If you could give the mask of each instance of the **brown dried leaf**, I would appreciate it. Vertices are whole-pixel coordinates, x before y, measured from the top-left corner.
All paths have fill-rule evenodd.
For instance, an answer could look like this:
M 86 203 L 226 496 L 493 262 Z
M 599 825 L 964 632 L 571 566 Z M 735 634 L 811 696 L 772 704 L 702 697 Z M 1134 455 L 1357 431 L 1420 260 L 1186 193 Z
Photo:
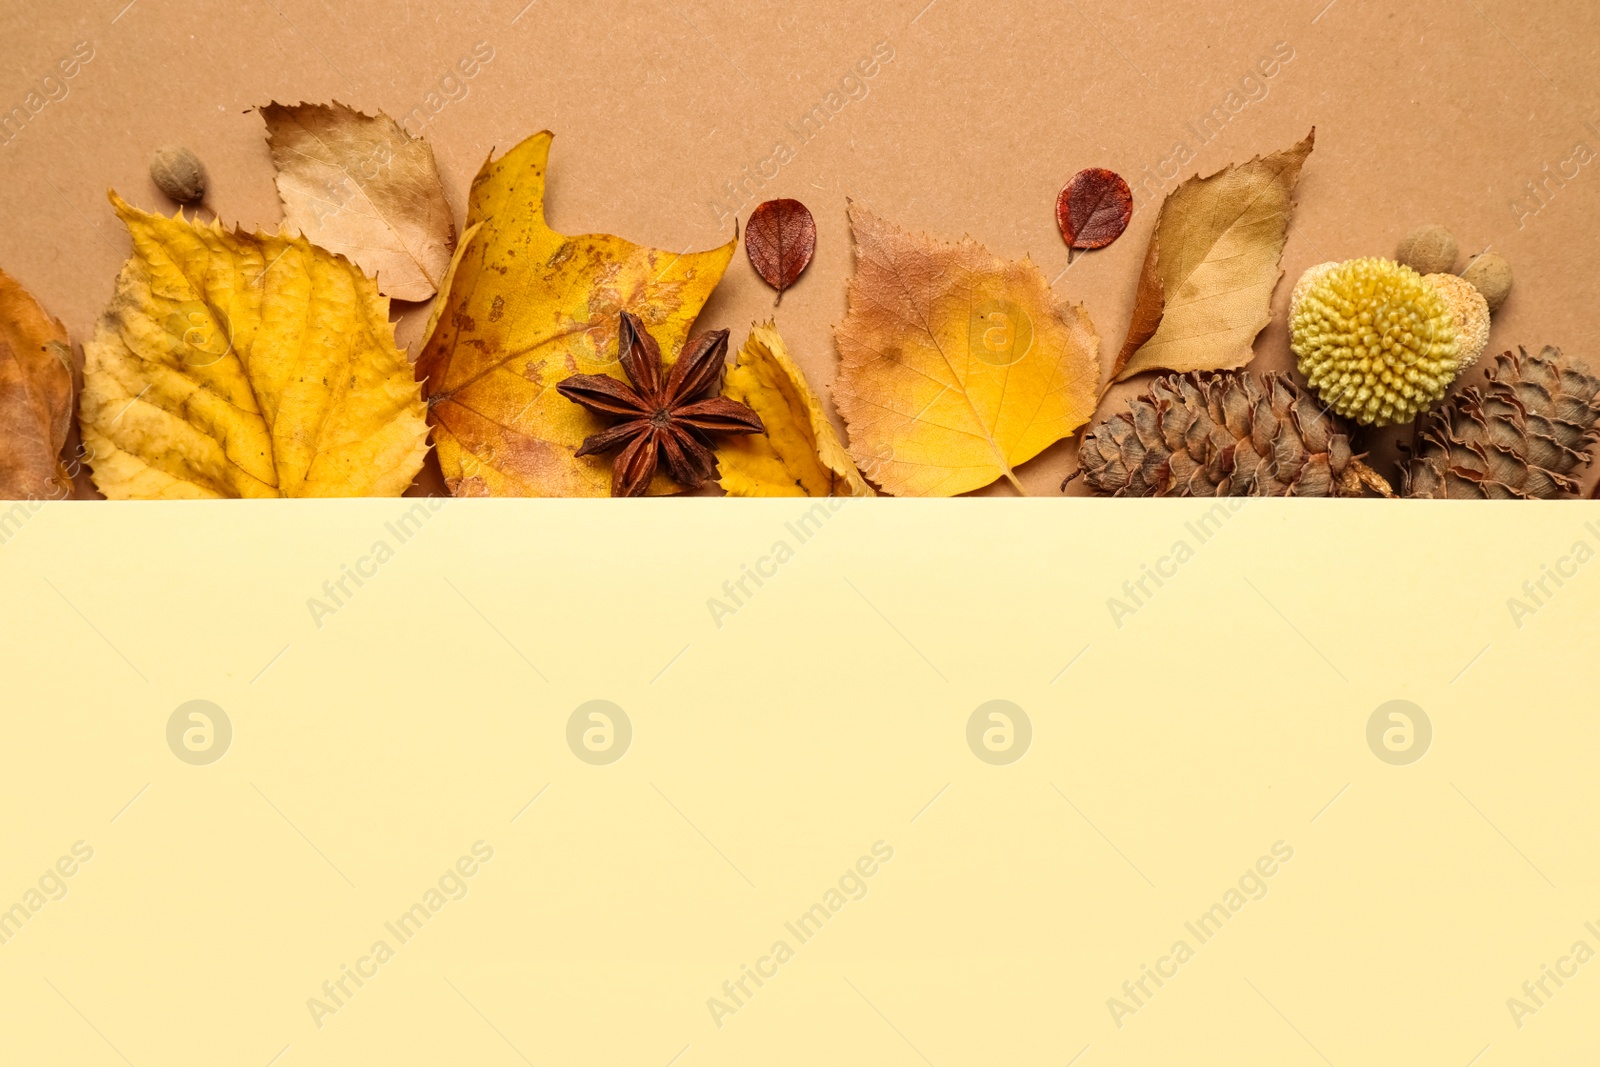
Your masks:
M 1088 168 L 1077 173 L 1060 192 L 1056 208 L 1058 225 L 1071 250 L 1088 250 L 1102 248 L 1112 243 L 1125 231 L 1132 214 L 1132 195 L 1126 181 L 1115 172 L 1102 168 Z
M 286 221 L 316 244 L 347 256 L 377 281 L 380 293 L 397 300 L 422 301 L 434 295 L 450 264 L 456 233 L 433 154 L 425 140 L 413 139 L 388 115 L 369 116 L 343 105 L 271 104 L 260 109 L 266 124 Z
M 71 479 L 61 462 L 61 453 L 71 427 L 74 398 L 74 362 L 67 333 L 61 323 L 47 314 L 34 298 L 6 273 L 0 270 L 0 499 L 40 499 L 68 497 L 72 491 Z
M 786 289 L 793 285 L 809 264 L 815 250 L 816 230 L 813 216 L 803 203 L 792 199 L 778 199 L 765 202 L 756 208 L 749 219 L 745 241 L 747 254 L 756 272 L 770 285 L 778 291 L 778 303 Z
M 1163 204 L 1143 269 L 1130 331 L 1113 368 L 1112 380 L 1124 380 L 1141 372 L 1164 369 L 1182 372 L 1234 369 L 1250 361 L 1254 338 L 1269 321 L 1271 295 L 1282 273 L 1279 264 L 1293 203 L 1292 195 L 1301 170 L 1314 145 L 1314 131 L 1294 147 L 1182 183 Z

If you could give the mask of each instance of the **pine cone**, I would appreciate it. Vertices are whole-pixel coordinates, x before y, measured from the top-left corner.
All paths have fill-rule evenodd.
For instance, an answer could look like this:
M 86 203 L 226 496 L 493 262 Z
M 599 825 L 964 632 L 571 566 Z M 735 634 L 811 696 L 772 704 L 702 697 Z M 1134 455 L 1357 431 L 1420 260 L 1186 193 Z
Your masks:
M 1428 414 L 1420 425 L 1420 442 L 1404 469 L 1404 496 L 1423 498 L 1550 499 L 1578 492 L 1579 484 L 1567 475 L 1581 463 L 1591 463 L 1590 444 L 1600 437 L 1600 382 L 1555 348 L 1547 345 L 1539 355 L 1505 353 L 1497 357 L 1486 387 L 1466 387 L 1444 405 Z
M 1359 496 L 1364 485 L 1393 497 L 1389 484 L 1351 452 L 1349 440 L 1334 417 L 1285 376 L 1268 375 L 1262 384 L 1246 372 L 1237 372 L 1205 377 L 1196 374 L 1163 376 L 1154 381 L 1149 392 L 1131 401 L 1128 413 L 1113 416 L 1086 433 L 1079 451 L 1080 472 L 1095 493 L 1122 496 Z

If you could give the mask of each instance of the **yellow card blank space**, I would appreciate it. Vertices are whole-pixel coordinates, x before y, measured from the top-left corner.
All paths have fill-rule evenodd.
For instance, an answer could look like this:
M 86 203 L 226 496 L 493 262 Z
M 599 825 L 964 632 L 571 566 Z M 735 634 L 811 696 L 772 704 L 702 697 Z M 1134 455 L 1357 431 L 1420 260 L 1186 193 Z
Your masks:
M 1187 1063 L 1549 1065 L 1595 1055 L 1600 915 L 1592 624 L 1600 598 L 1600 509 L 1586 506 L 1055 501 L 490 502 L 432 500 L 178 505 L 65 504 L 4 515 L 0 556 L 7 711 L 0 769 L 7 841 L 0 867 L 1 1060 L 98 1065 L 533 1063 L 742 1064 Z

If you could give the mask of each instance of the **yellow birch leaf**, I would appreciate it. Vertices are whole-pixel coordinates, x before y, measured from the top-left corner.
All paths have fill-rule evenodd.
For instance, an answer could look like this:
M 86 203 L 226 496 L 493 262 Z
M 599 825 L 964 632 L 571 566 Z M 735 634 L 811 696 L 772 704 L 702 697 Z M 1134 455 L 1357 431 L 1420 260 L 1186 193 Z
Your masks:
M 977 489 L 1004 477 L 1021 491 L 1014 469 L 1086 423 L 1095 408 L 1099 378 L 1098 337 L 1084 308 L 1057 303 L 1041 272 L 1028 260 L 1007 263 L 970 239 L 952 245 L 902 231 L 857 204 L 849 208 L 856 246 L 856 269 L 848 287 L 849 311 L 835 333 L 842 363 L 833 396 L 848 426 L 850 454 L 884 491 L 897 495 L 950 496 Z
M 131 234 L 135 251 L 117 279 L 115 294 L 87 345 L 80 423 L 96 486 L 111 499 L 242 497 L 398 496 L 410 485 L 426 454 L 426 426 L 419 390 L 403 352 L 396 347 L 386 299 L 354 264 L 297 236 L 232 231 L 137 210 L 112 193 L 111 201 Z
M 765 433 L 721 438 L 716 446 L 722 487 L 730 496 L 873 496 L 798 366 L 793 362 L 773 322 L 753 327 L 734 367 L 727 372 L 723 394 L 752 408 L 761 419 Z
M 0 270 L 0 499 L 46 499 L 70 497 L 72 490 L 71 479 L 60 456 L 72 423 L 75 368 L 67 332 L 14 278 Z
M 573 373 L 624 376 L 616 357 L 619 313 L 627 309 L 642 320 L 670 363 L 675 360 L 699 311 L 719 281 L 737 241 L 703 252 L 679 253 L 642 247 L 611 235 L 563 236 L 546 225 L 543 202 L 550 133 L 543 131 L 483 165 L 470 191 L 467 227 L 482 226 L 459 250 L 448 287 L 440 292 L 434 324 L 416 367 L 425 389 L 434 444 L 448 488 L 456 495 L 529 496 L 609 496 L 612 460 L 607 456 L 574 457 L 583 440 L 607 424 L 557 393 L 554 386 Z M 660 491 L 673 491 L 674 485 L 663 473 L 655 482 Z
M 450 263 L 456 233 L 431 147 L 423 139 L 411 137 L 387 114 L 371 116 L 337 103 L 330 105 L 272 103 L 260 109 L 265 122 L 286 222 L 318 245 L 348 257 L 377 280 L 379 291 L 393 299 L 422 302 L 435 294 Z
M 1272 294 L 1282 274 L 1280 263 L 1299 174 L 1314 145 L 1314 131 L 1294 147 L 1227 168 L 1211 176 L 1186 179 L 1164 202 L 1144 261 L 1129 333 L 1113 367 L 1111 378 L 1120 381 L 1147 370 L 1163 369 L 1180 372 L 1232 369 L 1244 366 L 1253 357 L 1252 342 L 1270 319 Z

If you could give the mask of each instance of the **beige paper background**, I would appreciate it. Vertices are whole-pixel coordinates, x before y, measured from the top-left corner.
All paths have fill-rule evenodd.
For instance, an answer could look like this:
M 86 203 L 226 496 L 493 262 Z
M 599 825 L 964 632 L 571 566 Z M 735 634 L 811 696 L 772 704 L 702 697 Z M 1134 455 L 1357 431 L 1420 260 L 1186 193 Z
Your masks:
M 1600 510 L 1581 506 L 1251 503 L 1215 514 L 1202 545 L 1199 502 L 835 502 L 800 543 L 801 502 L 658 501 L 646 533 L 603 502 L 415 502 L 410 540 L 396 537 L 402 501 L 45 506 L 0 545 L 8 690 L 0 801 L 7 813 L 0 904 L 9 907 L 79 839 L 95 854 L 0 950 L 3 1062 L 85 1064 L 598 1063 L 1002 1063 L 1577 1064 L 1595 1055 L 1600 963 L 1589 963 L 1518 1029 L 1505 1003 L 1600 921 L 1589 645 L 1600 564 L 1567 559 L 1578 541 L 1600 548 Z M 320 1029 L 306 1004 L 479 839 L 495 856 Z M 1107 1003 L 1280 839 L 1295 855 L 1138 1013 L 1115 1026 Z M 880 839 L 895 856 L 719 1030 L 706 1004 Z M 1428 753 L 1408 767 L 1380 762 L 1364 738 L 1372 710 L 1395 698 L 1422 706 L 1436 731 Z M 633 722 L 631 748 L 608 767 L 579 762 L 564 737 L 572 710 L 593 698 L 617 702 Z M 235 727 L 230 749 L 208 767 L 181 763 L 165 742 L 168 717 L 191 699 L 215 701 Z M 1018 762 L 992 767 L 966 746 L 968 716 L 994 698 L 1022 706 L 1035 734 Z M 306 603 L 347 564 L 377 573 L 318 628 Z M 1175 574 L 1118 628 L 1106 603 L 1147 564 Z M 776 573 L 718 628 L 706 604 L 748 564 Z M 1506 602 L 1547 565 L 1574 574 L 1517 627 Z M 780 539 L 795 551 L 780 567 L 760 562 Z M 361 561 L 380 539 L 396 551 L 379 567 Z M 1163 561 L 1181 539 L 1195 551 L 1179 567 Z M 107 513 L 122 543 L 107 551 Z
M 141 206 L 170 208 L 146 173 L 149 152 L 168 141 L 190 144 L 212 172 L 211 206 L 227 221 L 273 229 L 282 218 L 257 106 L 268 101 L 337 100 L 406 117 L 483 41 L 494 55 L 420 130 L 434 148 L 459 221 L 470 180 L 485 157 L 544 127 L 555 131 L 547 203 L 551 224 L 564 232 L 610 231 L 672 251 L 721 245 L 733 229 L 707 202 L 787 142 L 797 154 L 737 212 L 743 220 L 759 198 L 797 196 L 814 210 L 820 231 L 816 262 L 778 308 L 778 327 L 823 395 L 837 368 L 830 328 L 841 319 L 851 258 L 844 199 L 855 196 L 898 224 L 953 239 L 968 233 L 1004 257 L 1033 257 L 1062 299 L 1087 305 L 1109 360 L 1125 336 L 1137 276 L 1160 198 L 1181 178 L 1288 146 L 1318 128 L 1283 262 L 1289 282 L 1317 261 L 1392 253 L 1399 236 L 1425 221 L 1448 223 L 1468 254 L 1491 246 L 1514 264 L 1519 286 L 1494 325 L 1490 351 L 1557 343 L 1593 363 L 1599 161 L 1572 163 L 1578 142 L 1600 155 L 1600 7 L 1577 0 L 1065 0 L 903 0 L 866 4 L 845 0 L 347 0 L 200 0 L 66 0 L 0 9 L 8 56 L 0 75 L 0 108 L 21 104 L 78 41 L 92 42 L 96 57 L 0 151 L 0 261 L 83 339 L 108 299 L 129 244 L 104 199 L 110 185 Z M 1108 166 L 1142 187 L 1130 232 L 1113 247 L 1068 264 L 1052 210 L 1063 182 L 1084 166 Z M 773 315 L 772 297 L 739 253 L 701 319 L 702 328 L 730 327 L 740 342 L 749 323 Z M 803 146 L 789 129 L 883 42 L 895 56 Z M 1063 442 L 1021 472 L 1030 494 L 1056 495 L 1076 445 Z M 1287 369 L 1286 282 L 1278 288 L 1276 319 L 1257 342 L 1258 368 Z M 1293 57 L 1250 95 L 1243 80 L 1281 44 Z M 421 307 L 404 309 L 401 339 L 414 345 L 425 316 Z M 1394 433 L 1363 439 L 1387 470 Z M 417 491 L 443 491 L 431 462 Z M 1209 139 L 1193 128 L 1220 107 Z M 1114 391 L 1109 406 L 1144 384 Z

